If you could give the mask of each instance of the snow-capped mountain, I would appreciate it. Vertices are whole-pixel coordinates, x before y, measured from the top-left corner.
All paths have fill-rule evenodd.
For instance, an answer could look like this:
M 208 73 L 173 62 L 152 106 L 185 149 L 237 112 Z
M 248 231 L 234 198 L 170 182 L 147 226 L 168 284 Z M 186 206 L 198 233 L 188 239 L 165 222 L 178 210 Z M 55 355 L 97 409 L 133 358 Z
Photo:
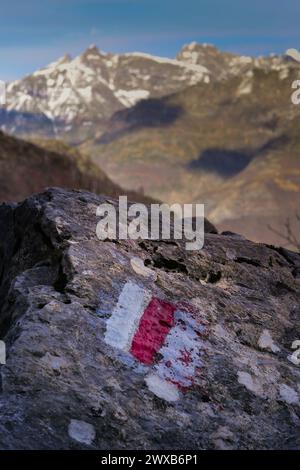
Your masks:
M 134 106 L 138 101 L 148 98 L 157 98 L 174 93 L 200 82 L 207 83 L 224 79 L 243 74 L 244 80 L 238 92 L 242 94 L 251 92 L 251 82 L 254 69 L 275 70 L 284 78 L 288 77 L 290 67 L 294 66 L 293 61 L 285 56 L 272 56 L 264 58 L 254 58 L 221 52 L 211 45 L 192 43 L 183 47 L 176 59 L 168 59 L 141 53 L 129 53 L 121 55 L 104 53 L 95 46 L 90 46 L 84 53 L 73 59 L 67 55 L 26 77 L 11 83 L 7 86 L 6 108 L 0 108 L 0 127 L 5 131 L 20 135 L 40 135 L 49 137 L 62 136 L 75 143 L 94 137 L 102 132 L 109 118 L 117 111 Z
M 210 82 L 210 72 L 200 64 L 191 64 L 141 53 L 134 53 L 121 55 L 109 54 L 99 51 L 96 46 L 91 46 L 81 55 L 73 59 L 67 55 L 30 75 L 22 79 L 9 84 L 7 90 L 7 100 L 6 113 L 3 109 L 0 121 L 3 130 L 9 131 L 17 134 L 39 133 L 51 135 L 60 134 L 67 134 L 72 139 L 79 140 L 94 135 L 114 112 L 132 106 L 142 99 L 167 95 L 199 82 Z
M 226 52 L 222 52 L 210 44 L 199 44 L 193 42 L 184 46 L 177 56 L 177 60 L 192 65 L 201 65 L 206 67 L 210 72 L 212 79 L 218 80 L 227 79 L 233 76 L 238 76 L 246 73 L 254 69 L 259 69 L 267 71 L 276 71 L 281 72 L 282 76 L 285 76 L 293 65 L 290 59 L 288 52 L 283 55 L 278 55 L 272 54 L 268 56 L 253 57 L 249 56 L 241 56 Z

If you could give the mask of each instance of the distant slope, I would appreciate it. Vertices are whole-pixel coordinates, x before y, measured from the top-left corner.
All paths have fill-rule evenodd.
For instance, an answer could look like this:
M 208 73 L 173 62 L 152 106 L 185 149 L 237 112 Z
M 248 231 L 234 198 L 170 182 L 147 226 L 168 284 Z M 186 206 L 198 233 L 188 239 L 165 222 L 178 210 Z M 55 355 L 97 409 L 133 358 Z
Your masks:
M 60 142 L 40 141 L 39 146 L 4 134 L 0 131 L 0 202 L 19 201 L 32 194 L 41 191 L 46 187 L 59 186 L 74 189 L 86 189 L 94 192 L 116 197 L 120 194 L 127 194 L 131 200 L 148 202 L 152 199 L 132 191 L 127 191 L 111 181 L 101 169 L 86 156 Z
M 146 193 L 169 202 L 186 202 L 197 201 L 206 203 L 208 217 L 219 226 L 230 226 L 254 239 L 278 242 L 278 237 L 273 237 L 266 225 L 280 227 L 287 216 L 293 218 L 300 202 L 300 108 L 291 103 L 291 83 L 300 76 L 299 65 L 286 63 L 286 68 L 279 71 L 255 69 L 244 76 L 209 84 L 199 84 L 165 98 L 142 101 L 130 109 L 116 113 L 111 119 L 105 132 L 95 141 L 87 142 L 84 147 L 93 153 L 95 159 L 109 175 L 115 173 L 117 182 L 127 187 L 136 188 L 142 184 Z

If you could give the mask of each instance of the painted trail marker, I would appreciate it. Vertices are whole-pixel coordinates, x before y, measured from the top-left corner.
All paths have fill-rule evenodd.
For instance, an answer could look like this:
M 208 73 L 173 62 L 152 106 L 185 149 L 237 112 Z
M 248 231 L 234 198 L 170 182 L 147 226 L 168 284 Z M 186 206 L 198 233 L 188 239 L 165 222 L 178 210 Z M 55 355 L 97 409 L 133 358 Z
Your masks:
M 174 324 L 174 314 L 176 307 L 169 303 L 153 297 L 141 317 L 139 325 L 133 338 L 130 351 L 133 356 L 145 365 L 152 365 L 154 362 L 155 356 L 161 348 L 167 336 Z
M 193 385 L 197 371 L 201 366 L 201 356 L 203 352 L 203 341 L 206 331 L 206 326 L 195 318 L 195 308 L 187 302 L 183 302 L 175 304 L 152 296 L 149 290 L 129 281 L 124 286 L 111 316 L 107 321 L 105 339 L 106 343 L 117 349 L 122 350 L 130 354 L 143 365 L 149 368 L 148 374 L 145 380 L 150 390 L 158 396 L 169 401 L 179 400 L 179 390 L 185 390 Z
M 119 297 L 118 303 L 114 309 L 110 318 L 107 323 L 105 341 L 112 346 L 125 351 L 130 351 L 132 339 L 139 324 L 140 319 L 151 298 L 151 294 L 148 290 L 144 289 L 132 282 L 127 282 L 124 287 Z

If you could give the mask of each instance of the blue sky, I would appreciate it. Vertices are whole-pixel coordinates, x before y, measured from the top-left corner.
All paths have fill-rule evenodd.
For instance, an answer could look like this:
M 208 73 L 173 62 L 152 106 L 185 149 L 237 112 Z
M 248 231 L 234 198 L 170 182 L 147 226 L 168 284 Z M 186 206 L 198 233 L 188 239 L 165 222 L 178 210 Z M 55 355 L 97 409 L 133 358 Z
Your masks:
M 300 0 L 109 0 L 0 0 L 0 79 L 9 80 L 23 76 L 67 53 L 75 55 L 81 52 L 92 43 L 96 43 L 103 51 L 119 52 L 133 51 L 137 50 L 170 57 L 174 57 L 183 44 L 193 41 L 213 43 L 221 49 L 239 53 L 255 55 L 282 52 L 291 47 L 300 48 Z

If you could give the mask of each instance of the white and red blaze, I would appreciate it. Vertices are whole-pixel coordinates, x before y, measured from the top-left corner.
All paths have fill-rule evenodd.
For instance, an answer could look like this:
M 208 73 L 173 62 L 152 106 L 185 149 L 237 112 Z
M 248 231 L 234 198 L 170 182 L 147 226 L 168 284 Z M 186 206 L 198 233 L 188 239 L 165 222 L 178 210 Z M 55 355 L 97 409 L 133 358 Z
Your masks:
M 185 390 L 193 385 L 197 369 L 201 366 L 201 352 L 206 329 L 204 324 L 196 320 L 196 308 L 187 302 L 182 302 L 174 304 L 151 295 L 150 291 L 130 281 L 125 284 L 110 318 L 107 323 L 105 341 L 112 346 L 122 350 L 128 352 L 144 365 L 151 367 L 150 373 L 146 379 L 149 389 L 162 398 L 173 401 L 179 398 L 178 390 Z

